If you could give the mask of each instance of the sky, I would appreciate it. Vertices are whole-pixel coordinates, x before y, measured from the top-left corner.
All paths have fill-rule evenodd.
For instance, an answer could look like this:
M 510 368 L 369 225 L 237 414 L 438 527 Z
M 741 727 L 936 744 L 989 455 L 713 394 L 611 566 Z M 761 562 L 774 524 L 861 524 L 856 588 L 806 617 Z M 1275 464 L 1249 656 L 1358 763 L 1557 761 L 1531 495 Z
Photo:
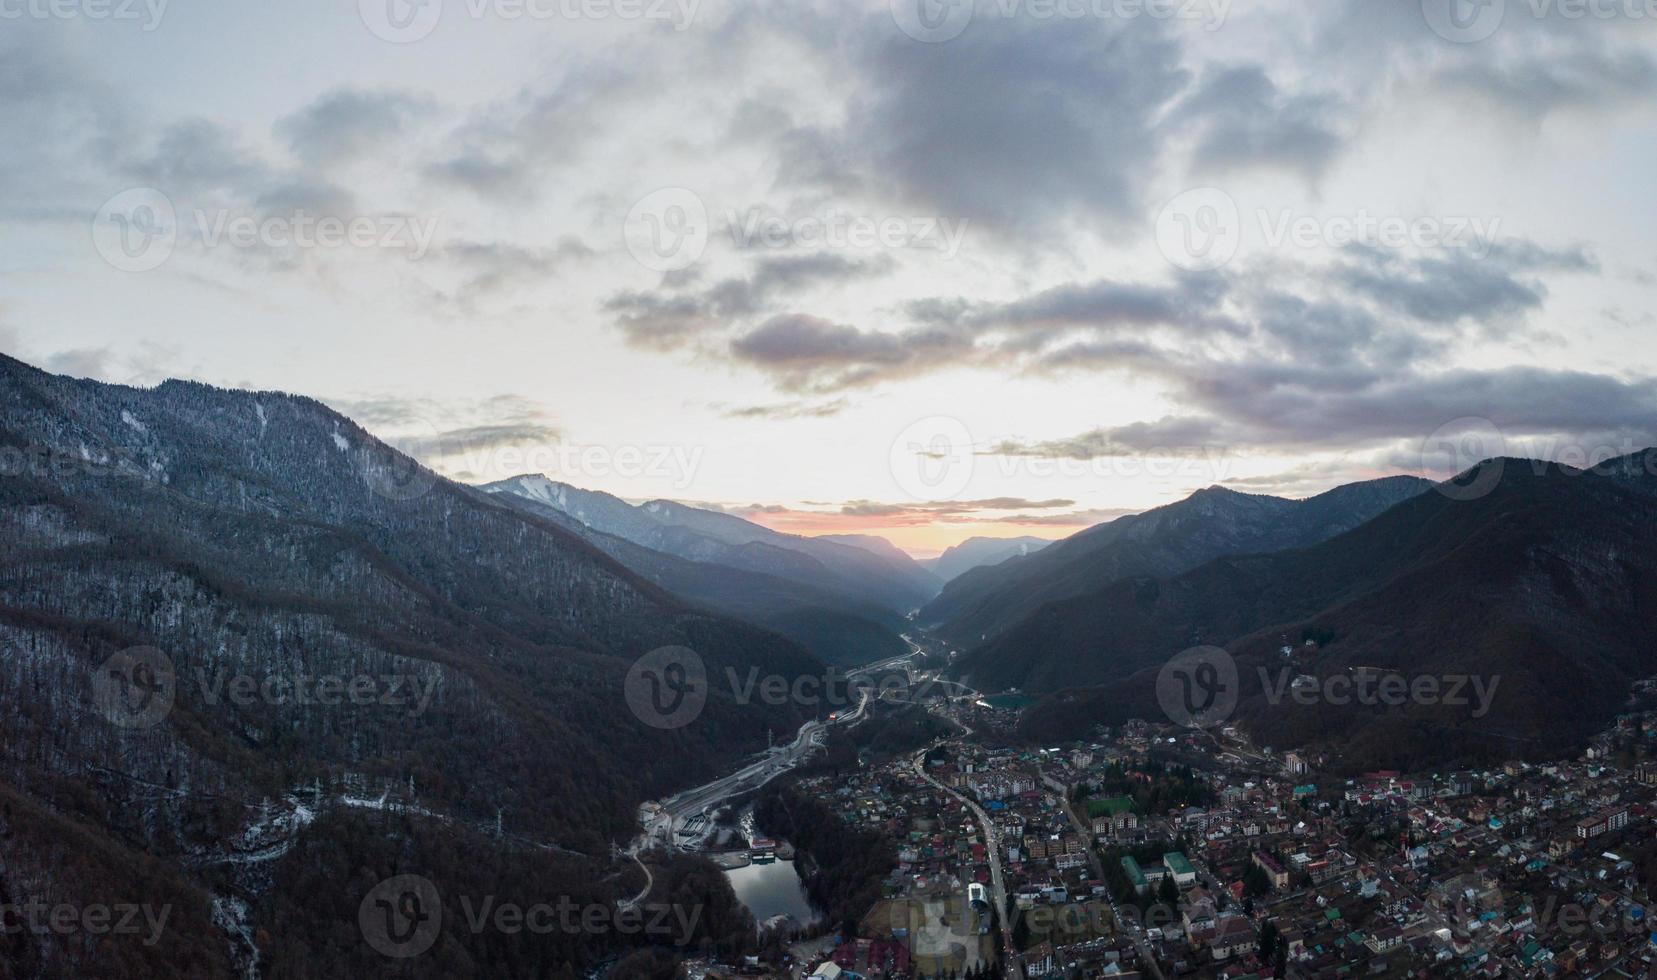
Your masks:
M 1056 537 L 1214 485 L 1297 497 L 1392 472 L 1445 476 L 1491 455 L 1536 456 L 1582 464 L 1657 443 L 1657 197 L 1657 0 L 906 0 L 756 3 L 715 0 L 0 0 L 0 349 L 53 371 L 138 386 L 176 377 L 315 396 L 456 479 L 479 483 L 527 471 L 636 500 L 664 497 L 717 506 L 790 532 L 882 534 L 919 556 L 974 535 Z

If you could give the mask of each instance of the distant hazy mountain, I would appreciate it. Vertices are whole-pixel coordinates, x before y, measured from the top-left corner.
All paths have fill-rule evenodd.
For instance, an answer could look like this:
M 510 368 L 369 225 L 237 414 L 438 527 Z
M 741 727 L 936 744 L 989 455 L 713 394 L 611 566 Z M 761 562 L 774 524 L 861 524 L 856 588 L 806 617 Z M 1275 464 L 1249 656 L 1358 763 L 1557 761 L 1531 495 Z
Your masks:
M 904 654 L 909 649 L 898 634 L 906 620 L 888 608 L 833 590 L 829 586 L 710 561 L 698 561 L 650 548 L 621 535 L 597 531 L 576 516 L 628 528 L 647 539 L 658 529 L 647 515 L 615 497 L 532 478 L 493 485 L 497 498 L 573 531 L 633 571 L 692 604 L 771 629 L 794 640 L 827 663 L 855 666 Z M 515 487 L 531 491 L 529 495 L 512 492 Z M 544 501 L 557 499 L 567 510 Z
M 1243 493 L 1217 486 L 1202 490 L 1177 503 L 1094 526 L 1032 554 L 969 570 L 948 583 L 941 595 L 926 606 L 919 616 L 923 623 L 936 624 L 941 636 L 962 647 L 977 646 L 1013 627 L 1048 603 L 1080 595 L 1130 576 L 1176 574 L 1222 555 L 1272 551 L 1311 545 L 1362 523 L 1397 503 L 1421 493 L 1431 483 L 1415 477 L 1399 476 L 1347 485 L 1302 501 Z
M 405 872 L 432 876 L 451 894 L 566 894 L 612 907 L 630 882 L 610 881 L 609 845 L 634 833 L 639 802 L 712 777 L 809 717 L 809 709 L 735 697 L 717 681 L 696 721 L 672 730 L 647 725 L 624 700 L 623 678 L 640 654 L 669 644 L 695 649 L 716 679 L 727 669 L 798 676 L 825 668 L 782 636 L 688 606 L 563 528 L 420 468 L 341 415 L 308 398 L 171 381 L 149 391 L 49 375 L 0 354 L 0 784 L 1 894 L 65 894 L 168 905 L 173 912 L 157 945 L 84 943 L 24 934 L 0 942 L 0 973 L 28 976 L 231 976 L 227 951 L 247 945 L 230 926 L 245 913 L 247 936 L 262 934 L 267 975 L 370 976 L 386 964 L 356 929 L 358 907 L 375 881 Z M 419 976 L 508 968 L 530 947 L 455 929 Z M 615 942 L 601 936 L 535 938 L 534 962 L 586 963 Z M 116 653 L 154 647 L 174 668 L 126 669 Z
M 778 532 L 735 516 L 665 500 L 633 505 L 607 494 L 580 489 L 539 474 L 527 474 L 484 486 L 490 493 L 509 492 L 554 507 L 599 532 L 615 535 L 651 549 L 684 558 L 773 575 L 835 592 L 905 615 L 935 595 L 940 583 L 894 547 L 886 554 L 876 554 L 864 546 Z
M 974 568 L 998 564 L 1010 558 L 1026 556 L 1047 547 L 1053 541 L 1031 536 L 1000 538 L 979 536 L 969 538 L 947 549 L 937 557 L 920 563 L 931 570 L 947 583 Z
M 1227 645 L 1240 663 L 1245 697 L 1239 715 L 1263 744 L 1285 747 L 1309 743 L 1332 750 L 1345 766 L 1419 766 L 1482 754 L 1486 758 L 1562 751 L 1605 724 L 1626 704 L 1632 683 L 1657 673 L 1648 635 L 1657 601 L 1657 455 L 1651 450 L 1587 473 L 1525 459 L 1483 463 L 1458 483 L 1490 479 L 1491 492 L 1466 501 L 1435 492 L 1417 495 L 1352 530 L 1309 548 L 1218 559 L 1172 577 L 1133 577 L 1048 606 L 965 658 L 962 670 L 991 691 L 1010 685 L 1036 691 L 1096 687 L 1055 696 L 1026 718 L 1031 731 L 1043 739 L 1132 716 L 1161 717 L 1154 692 L 1158 664 L 1195 643 Z M 1336 704 L 1268 703 L 1258 679 L 1258 668 L 1349 679 L 1360 669 L 1478 677 L 1496 689 L 1490 712 L 1472 718 L 1475 705 L 1410 704 L 1376 708 Z
M 833 534 L 815 536 L 815 540 L 832 542 L 861 549 L 881 558 L 896 572 L 912 582 L 930 597 L 936 595 L 943 585 L 943 580 L 922 562 L 918 561 L 883 537 L 877 535 L 859 534 Z

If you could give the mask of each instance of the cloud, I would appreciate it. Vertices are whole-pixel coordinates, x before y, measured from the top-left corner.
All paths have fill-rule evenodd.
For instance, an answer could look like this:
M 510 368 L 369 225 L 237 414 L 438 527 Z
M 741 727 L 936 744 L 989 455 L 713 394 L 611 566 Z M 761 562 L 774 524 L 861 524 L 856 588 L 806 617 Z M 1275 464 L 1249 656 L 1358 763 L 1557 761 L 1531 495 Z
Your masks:
M 277 121 L 273 128 L 274 134 L 286 140 L 290 151 L 309 168 L 327 168 L 355 162 L 382 148 L 407 132 L 411 124 L 431 108 L 427 99 L 407 93 L 340 88 L 325 94 L 301 109 Z
M 1519 333 L 1548 296 L 1542 276 L 1597 271 L 1597 261 L 1582 247 L 1549 248 L 1520 238 L 1491 243 L 1475 258 L 1468 249 L 1446 247 L 1420 254 L 1355 244 L 1320 262 L 1265 258 L 1223 273 L 1180 273 L 1161 283 L 1104 279 L 1053 286 L 1022 297 L 993 301 L 946 295 L 914 299 L 900 306 L 910 323 L 893 329 L 872 330 L 799 312 L 775 316 L 730 342 L 731 359 L 767 373 L 782 390 L 824 393 L 871 386 L 960 366 L 1040 374 L 1114 370 L 1168 383 L 1193 395 L 1281 375 L 1307 387 L 1356 390 L 1389 374 L 1417 372 L 1423 359 L 1443 356 L 1459 341 Z
M 1017 497 L 994 497 L 974 500 L 938 501 L 918 504 L 910 503 L 888 503 L 865 500 L 848 501 L 840 506 L 839 513 L 845 516 L 862 517 L 937 517 L 982 511 L 1033 510 L 1047 510 L 1074 506 L 1075 500 L 1063 499 L 1035 500 Z
M 788 421 L 833 417 L 843 412 L 849 405 L 849 400 L 843 397 L 824 401 L 799 401 L 776 404 L 739 406 L 714 405 L 726 418 Z
M 1093 508 L 1056 514 L 1031 515 L 1027 514 L 1017 514 L 995 518 L 991 523 L 1035 527 L 1083 528 L 1141 512 L 1132 508 Z
M 545 406 L 538 402 L 518 395 L 501 395 L 473 401 L 441 401 L 433 398 L 383 395 L 352 399 L 334 398 L 324 399 L 331 407 L 429 465 L 450 457 L 486 452 L 500 448 L 562 441 L 563 433 Z M 477 459 L 467 463 L 481 472 Z
M 791 391 L 834 392 L 922 372 L 957 360 L 972 349 L 971 338 L 950 330 L 921 328 L 899 334 L 870 331 L 804 314 L 779 314 L 730 343 L 730 353 L 737 361 L 753 365 L 771 374 L 782 389 Z
M 1352 379 L 1349 384 L 1329 383 L 1314 370 L 1299 372 L 1268 363 L 1241 361 L 1196 370 L 1182 380 L 1181 400 L 1203 415 L 1146 424 L 1147 434 L 1169 424 L 1207 435 L 1208 444 L 1241 453 L 1391 452 L 1393 460 L 1419 466 L 1421 445 L 1444 426 L 1469 419 L 1488 420 L 1513 446 L 1534 445 L 1546 453 L 1586 447 L 1620 447 L 1625 452 L 1657 443 L 1657 379 L 1634 377 L 1624 379 L 1578 371 L 1525 367 L 1482 369 L 1463 368 Z M 1118 437 L 1120 429 L 1027 445 L 1013 443 L 992 448 L 997 453 L 1091 458 L 1108 455 L 1189 455 L 1186 450 L 1149 447 L 1137 453 Z
M 1191 168 L 1198 175 L 1222 175 L 1263 168 L 1287 170 L 1313 182 L 1321 177 L 1345 144 L 1335 121 L 1351 111 L 1338 97 L 1322 94 L 1291 95 L 1282 91 L 1259 65 L 1210 69 L 1194 92 L 1171 114 L 1168 125 L 1176 131 L 1193 126 L 1199 134 L 1191 153 Z
M 814 534 L 841 531 L 851 532 L 881 527 L 922 527 L 930 525 L 1017 525 L 1078 528 L 1133 511 L 1112 509 L 1066 510 L 1075 506 L 1075 501 L 1066 499 L 1036 500 L 1006 496 L 970 500 L 896 503 L 870 500 L 853 500 L 837 503 L 804 500 L 805 508 L 774 504 L 753 504 L 743 507 L 715 507 L 721 510 L 760 521 L 774 527 Z
M 1540 270 L 1575 272 L 1597 271 L 1597 264 L 1581 249 L 1549 250 L 1528 242 L 1494 246 L 1490 254 L 1481 258 L 1464 249 L 1448 249 L 1439 254 L 1413 258 L 1376 247 L 1356 244 L 1345 249 L 1348 260 L 1337 269 L 1336 282 L 1376 301 L 1385 309 L 1400 312 L 1422 321 L 1445 323 L 1468 317 L 1483 319 L 1507 316 L 1540 308 L 1548 292 L 1540 280 L 1519 278 L 1523 274 Z
M 832 252 L 763 257 L 753 262 L 748 276 L 729 277 L 694 290 L 700 279 L 682 275 L 664 281 L 662 289 L 625 291 L 612 295 L 603 305 L 627 340 L 636 347 L 660 350 L 677 349 L 704 335 L 742 323 L 774 307 L 778 300 L 802 295 L 819 286 L 843 284 L 886 274 L 894 267 L 890 257 L 849 257 Z
M 943 217 L 960 218 L 1022 240 L 1052 240 L 1062 229 L 1100 231 L 1134 221 L 1160 146 L 1155 117 L 1187 83 L 1180 44 L 1172 31 L 1153 19 L 993 17 L 945 44 L 918 43 L 896 31 L 889 11 L 884 6 L 834 31 L 819 21 L 802 20 L 801 33 L 816 31 L 815 45 L 832 43 L 848 62 L 836 74 L 854 85 L 848 112 L 836 122 L 794 122 L 789 114 L 748 106 L 740 121 L 748 134 L 769 126 L 779 159 L 778 178 L 784 185 L 866 196 Z
M 420 443 L 432 459 L 502 447 L 560 441 L 562 431 L 555 425 L 530 422 L 476 425 L 442 431 Z
M 474 108 L 441 142 L 455 150 L 420 167 L 422 175 L 440 187 L 463 190 L 487 201 L 517 207 L 540 199 L 551 175 L 576 163 L 588 144 L 601 138 L 627 117 L 624 109 L 632 99 L 661 93 L 651 81 L 668 70 L 657 51 L 631 50 L 625 45 L 596 50 L 585 59 L 569 58 L 551 82 L 525 88 L 508 99 Z
M 230 129 L 214 121 L 197 118 L 173 122 L 162 131 L 152 151 L 131 162 L 130 169 L 137 178 L 177 199 L 203 197 L 216 194 L 238 201 L 254 198 L 272 181 L 274 171 Z
M 483 301 L 499 297 L 517 298 L 560 273 L 569 263 L 594 259 L 597 253 L 579 239 L 567 236 L 550 246 L 530 246 L 504 241 L 480 241 L 456 239 L 443 243 L 426 256 L 426 260 L 440 266 L 453 277 L 449 285 L 432 287 L 431 294 L 434 301 L 450 308 L 459 315 L 477 314 Z
M 1165 416 L 1159 420 L 1091 430 L 1074 437 L 1033 442 L 1004 440 L 991 447 L 984 455 L 1015 456 L 1084 460 L 1145 455 L 1174 456 L 1205 455 L 1216 445 L 1224 427 L 1213 418 Z
M 1503 62 L 1469 61 L 1440 72 L 1436 79 L 1443 87 L 1467 92 L 1504 111 L 1530 120 L 1567 110 L 1605 110 L 1627 102 L 1648 101 L 1657 95 L 1657 61 L 1646 51 L 1581 47 L 1575 50 L 1542 57 L 1531 55 Z

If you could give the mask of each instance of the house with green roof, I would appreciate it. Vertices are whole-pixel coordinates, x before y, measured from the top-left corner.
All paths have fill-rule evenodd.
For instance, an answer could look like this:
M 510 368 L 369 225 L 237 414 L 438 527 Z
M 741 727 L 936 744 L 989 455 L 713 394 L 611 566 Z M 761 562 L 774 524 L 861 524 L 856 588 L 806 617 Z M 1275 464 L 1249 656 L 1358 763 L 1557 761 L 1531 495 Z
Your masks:
M 1163 858 L 1163 863 L 1173 877 L 1175 884 L 1183 888 L 1195 885 L 1197 877 L 1194 868 L 1184 854 L 1176 851 L 1165 854 Z
M 1148 889 L 1148 881 L 1145 874 L 1136 860 L 1130 855 L 1122 858 L 1120 863 L 1130 882 L 1138 894 L 1145 894 Z

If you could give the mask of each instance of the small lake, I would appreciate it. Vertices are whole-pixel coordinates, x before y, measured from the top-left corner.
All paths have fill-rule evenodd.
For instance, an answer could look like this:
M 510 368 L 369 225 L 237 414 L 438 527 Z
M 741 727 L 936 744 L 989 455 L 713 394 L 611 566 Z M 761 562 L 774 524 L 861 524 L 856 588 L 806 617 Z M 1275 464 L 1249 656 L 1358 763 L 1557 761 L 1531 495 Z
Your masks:
M 737 897 L 749 909 L 758 925 L 777 915 L 789 914 L 801 925 L 810 924 L 819 918 L 817 911 L 813 908 L 791 861 L 778 860 L 767 864 L 751 864 L 746 867 L 724 871 Z

